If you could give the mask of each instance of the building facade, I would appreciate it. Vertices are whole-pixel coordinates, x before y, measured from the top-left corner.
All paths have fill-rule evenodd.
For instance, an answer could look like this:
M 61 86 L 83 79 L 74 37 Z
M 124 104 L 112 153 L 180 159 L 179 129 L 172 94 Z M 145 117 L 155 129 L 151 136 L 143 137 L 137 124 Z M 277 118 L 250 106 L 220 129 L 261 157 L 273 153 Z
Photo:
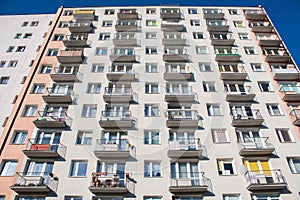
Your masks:
M 156 200 L 166 199 L 179 200 L 219 199 L 230 200 L 292 200 L 299 198 L 300 153 L 299 116 L 300 95 L 298 83 L 299 71 L 294 61 L 265 11 L 262 7 L 185 7 L 153 6 L 149 7 L 123 7 L 59 8 L 54 18 L 22 90 L 1 137 L 0 195 L 2 199 L 31 200 L 63 199 L 68 200 L 127 200 L 131 199 Z

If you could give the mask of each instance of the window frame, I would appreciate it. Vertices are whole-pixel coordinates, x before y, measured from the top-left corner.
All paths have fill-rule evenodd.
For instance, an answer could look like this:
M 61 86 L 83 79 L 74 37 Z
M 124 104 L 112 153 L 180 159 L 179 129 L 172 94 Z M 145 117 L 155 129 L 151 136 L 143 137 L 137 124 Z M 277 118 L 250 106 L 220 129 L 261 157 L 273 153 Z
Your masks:
M 144 145 L 161 145 L 161 134 L 159 130 L 144 130 Z M 158 143 L 154 142 L 154 143 L 152 142 L 157 140 L 154 139 L 152 139 L 156 137 L 155 133 L 156 134 L 158 134 Z
M 88 160 L 72 160 L 71 163 L 70 171 L 69 176 L 71 178 L 85 178 L 87 176 Z M 83 164 L 85 167 L 84 171 L 84 175 L 78 175 L 80 168 L 80 164 Z
M 218 171 L 218 172 L 220 176 L 228 176 L 237 175 L 237 171 L 236 171 L 233 159 L 229 158 L 231 159 L 217 159 Z M 232 173 L 230 170 L 225 170 L 225 165 L 229 165 L 230 164 L 232 169 Z M 230 173 L 227 172 L 230 171 Z M 222 169 L 219 168 L 221 167 Z
M 225 144 L 230 143 L 230 142 L 227 131 L 225 128 L 215 128 L 211 129 L 211 131 L 212 135 L 213 143 L 218 144 Z M 221 133 L 222 132 L 225 137 L 226 141 L 221 140 L 219 136 L 218 138 L 217 132 Z
M 75 145 L 90 145 L 92 144 L 93 132 L 94 131 L 88 130 L 86 131 L 80 130 L 77 133 L 77 135 Z
M 82 108 L 81 117 L 84 118 L 96 118 L 97 114 L 97 104 L 83 104 Z
M 162 178 L 162 172 L 161 165 L 161 161 L 155 160 L 144 160 L 144 178 Z M 159 171 L 155 171 L 154 166 L 154 165 L 158 165 L 159 167 Z M 146 171 L 148 168 L 146 168 L 146 166 L 148 167 L 149 164 L 149 170 L 150 171 Z M 155 172 L 158 175 L 154 175 Z
M 15 130 L 12 137 L 11 136 L 10 144 L 15 145 L 24 145 L 26 142 L 27 137 L 28 133 L 28 131 Z
M 18 160 L 7 160 L 3 159 L 0 166 L 1 166 L 0 169 L 0 177 L 7 177 L 14 176 L 15 174 L 18 163 Z M 8 164 L 8 166 L 5 165 Z

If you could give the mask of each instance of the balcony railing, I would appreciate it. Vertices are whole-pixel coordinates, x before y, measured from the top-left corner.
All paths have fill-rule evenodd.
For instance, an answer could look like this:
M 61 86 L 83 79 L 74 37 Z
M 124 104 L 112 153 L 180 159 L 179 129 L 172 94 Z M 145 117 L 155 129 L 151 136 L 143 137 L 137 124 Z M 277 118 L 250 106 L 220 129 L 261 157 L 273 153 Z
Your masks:
M 224 14 L 221 9 L 203 9 L 203 13 L 204 13 L 203 15 L 204 19 L 222 19 L 224 18 Z
M 55 87 L 48 87 L 50 88 L 46 88 L 47 92 L 46 95 L 44 95 L 42 96 L 44 101 L 47 103 L 72 103 L 72 102 L 77 100 L 78 95 L 74 93 L 72 87 L 63 87 L 58 89 Z
M 89 20 L 80 20 L 76 21 L 71 21 L 69 22 L 69 26 L 68 26 L 71 33 L 88 33 L 92 31 L 92 22 Z
M 196 110 L 182 109 L 171 109 L 166 111 L 167 122 L 167 126 L 170 128 L 175 128 L 184 127 L 197 128 L 199 124 L 199 118 L 198 113 Z
M 290 116 L 292 116 L 293 122 L 294 125 L 299 126 L 300 126 L 300 109 L 294 109 L 290 112 Z
M 128 46 L 126 47 L 135 46 L 139 46 L 141 45 L 141 41 L 136 38 L 136 34 L 135 36 L 134 33 L 118 33 L 120 34 L 116 34 L 113 40 L 113 44 L 116 46 Z
M 10 188 L 14 191 L 19 194 L 46 194 L 51 192 L 55 192 L 57 191 L 58 183 L 58 179 L 52 176 L 54 175 L 50 173 L 34 172 L 17 172 L 16 174 L 15 181 L 14 185 L 10 186 Z
M 220 65 L 219 67 L 220 75 L 221 79 L 224 80 L 244 80 L 246 79 L 248 75 L 246 71 L 244 66 L 239 66 L 235 65 L 229 66 L 224 66 Z
M 69 35 L 66 35 L 63 41 L 64 45 L 67 47 L 83 47 L 87 46 L 87 41 L 88 35 L 84 34 L 73 34 Z
M 160 15 L 161 19 L 166 20 L 178 20 L 182 18 L 182 14 L 180 9 L 178 8 L 162 8 L 160 11 Z
M 39 111 L 38 110 L 39 118 L 33 121 L 33 122 L 37 128 L 63 128 L 70 127 L 72 123 L 73 119 L 67 115 L 68 114 L 64 111 Z
M 216 31 L 214 32 L 221 31 L 227 31 L 229 30 L 229 26 L 226 20 L 209 20 L 206 22 L 207 26 L 207 30 L 210 31 Z
M 35 142 L 38 140 L 34 138 L 28 140 L 28 143 L 26 149 L 22 151 L 27 157 L 32 158 L 57 158 L 59 157 L 64 158 L 66 153 L 67 147 L 57 141 L 53 144 L 42 144 Z
M 170 140 L 169 143 L 169 147 L 168 156 L 171 158 L 175 159 L 184 158 L 188 158 L 192 159 L 194 158 L 198 159 L 206 156 L 206 153 L 205 148 L 201 143 L 199 138 L 191 138 L 187 139 L 182 139 Z
M 268 137 L 250 137 L 242 139 L 245 141 L 238 141 L 239 154 L 243 156 L 266 155 L 270 155 L 274 152 L 275 148 L 274 145 L 268 142 Z
M 295 80 L 295 81 L 299 79 L 300 75 L 299 71 L 298 70 L 294 65 L 293 67 L 284 69 L 272 69 L 273 78 L 276 80 Z
M 244 10 L 244 13 L 247 20 L 264 20 L 266 18 L 266 14 L 261 10 Z
M 135 187 L 134 188 L 134 183 L 130 177 L 127 176 L 130 176 L 124 173 L 115 174 L 103 172 L 94 172 L 92 175 L 92 180 L 91 185 L 89 189 L 93 194 L 104 195 L 112 195 L 123 196 L 127 194 L 125 193 L 131 192 L 129 193 L 134 193 Z
M 116 31 L 121 32 L 136 32 L 140 31 L 140 29 L 139 22 L 136 20 L 118 20 L 116 23 L 115 27 Z
M 269 35 L 264 36 L 266 35 L 257 35 L 256 38 L 258 41 L 258 43 L 259 45 L 265 47 L 263 46 L 270 47 L 280 47 L 280 46 L 282 42 L 277 35 L 273 34 L 267 34 Z
M 273 26 L 268 22 L 263 21 L 259 22 L 251 22 L 250 21 L 249 26 L 253 32 L 262 32 L 262 33 L 264 32 L 269 33 L 273 31 Z
M 185 53 L 186 51 L 186 49 L 182 49 L 174 50 L 165 49 L 165 51 L 163 55 L 163 60 L 167 62 L 189 62 L 191 59 L 190 55 Z
M 171 89 L 171 85 L 169 89 L 168 87 L 167 89 L 165 97 L 165 101 L 170 102 L 174 102 L 172 101 L 179 102 L 191 102 L 195 101 L 196 93 L 194 93 L 191 86 L 182 88 L 177 90 L 173 89 Z
M 121 128 L 119 129 L 126 128 L 132 128 L 134 125 L 135 127 L 136 120 L 134 117 L 133 118 L 130 111 L 114 112 L 116 111 L 102 111 L 99 123 L 102 128 L 117 128 L 115 129 Z
M 139 18 L 139 14 L 137 13 L 136 9 L 120 9 L 118 13 L 117 12 L 118 19 L 137 19 Z
M 55 67 L 54 69 L 54 73 L 50 74 L 51 78 L 54 82 L 74 82 L 79 79 L 82 78 L 83 73 L 78 72 L 78 67 L 72 66 L 62 66 L 58 67 Z
M 111 62 L 120 62 L 127 63 L 138 62 L 139 60 L 139 56 L 135 55 L 135 51 L 132 49 L 112 49 L 110 57 Z
M 229 33 L 223 34 L 216 34 L 212 33 L 214 34 L 210 34 L 211 44 L 214 45 L 219 45 L 221 46 L 226 45 L 224 46 L 228 45 L 232 45 L 234 44 L 235 40 L 232 34 L 227 34 Z
M 260 113 L 260 110 L 255 109 L 251 109 L 253 110 L 247 112 L 247 114 L 242 114 L 234 113 L 232 116 L 232 126 L 236 126 L 234 127 L 241 126 L 260 126 L 263 124 L 264 120 Z
M 246 171 L 245 175 L 247 179 L 248 185 L 247 189 L 251 191 L 264 191 L 262 192 L 268 191 L 272 191 L 283 190 L 287 185 L 286 181 L 284 176 L 282 175 L 281 170 L 277 169 L 275 170 L 271 170 L 251 171 Z
M 188 81 L 192 79 L 193 74 L 190 72 L 189 71 L 189 67 L 187 66 L 182 65 L 174 66 L 168 66 L 168 65 L 164 68 L 166 69 L 164 75 L 164 79 L 168 81 L 178 81 L 183 80 Z
M 161 24 L 161 29 L 166 32 L 172 32 L 176 31 L 178 32 L 182 32 L 186 29 L 185 28 L 183 24 L 178 22 L 179 21 L 162 21 Z
M 134 99 L 137 100 L 137 94 L 133 93 L 132 88 L 128 87 L 107 87 L 105 88 L 105 92 L 103 96 L 103 97 L 105 101 L 106 102 L 110 103 L 114 102 L 115 103 L 126 102 L 128 103 L 134 101 Z
M 107 73 L 107 79 L 111 81 L 120 81 L 118 80 L 127 81 L 134 81 L 137 77 L 138 79 L 138 74 L 135 72 L 133 70 L 131 66 L 110 66 Z
M 239 87 L 240 91 L 233 91 L 227 90 L 226 100 L 232 102 L 238 102 L 253 101 L 255 97 L 255 95 L 256 94 L 252 93 L 251 88 L 250 86 L 244 86 L 240 88 Z
M 181 194 L 179 195 L 186 194 L 195 193 L 199 195 L 211 190 L 212 189 L 211 180 L 206 177 L 205 177 L 203 172 L 195 172 L 185 173 L 181 172 L 183 173 L 171 173 L 171 183 L 169 189 L 170 192 L 174 194 Z
M 59 51 L 59 52 L 57 56 L 58 61 L 61 63 L 82 63 L 83 59 L 83 50 L 63 50 Z
M 279 90 L 279 91 L 283 93 L 283 100 L 287 102 L 299 102 L 300 100 L 300 86 L 295 86 L 295 85 L 293 86 L 281 86 Z
M 73 17 L 74 15 L 74 19 L 87 20 L 93 20 L 94 18 L 94 16 L 95 10 L 75 10 Z

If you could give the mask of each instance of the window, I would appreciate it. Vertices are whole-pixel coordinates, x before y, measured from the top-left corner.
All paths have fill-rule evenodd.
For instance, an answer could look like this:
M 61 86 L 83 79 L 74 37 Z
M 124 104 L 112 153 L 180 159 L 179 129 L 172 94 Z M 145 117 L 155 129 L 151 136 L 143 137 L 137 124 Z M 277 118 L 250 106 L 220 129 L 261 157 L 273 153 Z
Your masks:
M 6 61 L 5 60 L 1 60 L 0 63 L 0 67 L 4 67 L 6 63 Z
M 270 88 L 270 83 L 268 82 L 258 82 L 258 83 L 260 90 L 260 91 L 264 92 L 268 92 L 273 91 L 271 87 Z
M 66 195 L 65 200 L 81 200 L 84 198 L 80 196 L 67 196 Z
M 146 20 L 146 26 L 156 26 L 157 24 L 156 25 L 156 20 L 152 19 L 154 20 L 150 19 L 152 20 Z
M 146 32 L 146 39 L 156 39 L 157 37 L 157 32 Z
M 146 83 L 145 86 L 145 93 L 148 94 L 158 94 L 159 92 L 159 90 L 158 83 Z
M 16 168 L 18 163 L 17 161 L 3 160 L 1 165 L 1 169 L 0 176 L 14 176 Z
M 145 104 L 144 112 L 144 116 L 147 117 L 155 117 L 159 116 L 159 105 L 157 104 Z
M 193 38 L 196 39 L 204 39 L 204 36 L 202 32 L 193 32 Z
M 221 116 L 222 114 L 221 109 L 219 104 L 207 104 L 207 111 L 209 116 Z
M 215 82 L 211 81 L 212 82 L 203 81 L 203 86 L 204 92 L 216 92 Z
M 237 9 L 229 9 L 229 14 L 232 15 L 238 15 L 239 13 Z
M 227 143 L 229 142 L 228 139 L 226 131 L 226 129 L 212 129 L 211 133 L 212 131 L 213 142 L 216 143 Z
M 251 63 L 251 67 L 254 72 L 260 72 L 265 71 L 261 63 Z
M 156 130 L 145 130 L 144 133 L 144 144 L 160 144 L 160 132 Z
M 106 41 L 109 40 L 110 40 L 110 33 L 100 33 L 99 36 L 99 40 L 105 41 L 106 39 Z
M 16 67 L 18 63 L 18 61 L 17 60 L 13 60 L 9 62 L 8 67 Z
M 51 73 L 52 67 L 51 65 L 42 65 L 40 69 L 40 73 L 43 74 L 47 74 Z
M 197 54 L 208 54 L 208 51 L 207 46 L 196 46 L 196 50 Z
M 59 23 L 58 27 L 61 28 L 67 28 L 68 26 L 68 22 L 64 21 L 63 21 L 59 22 Z
M 91 72 L 94 73 L 99 73 L 104 72 L 104 64 L 100 63 L 102 64 L 93 63 L 95 64 L 92 64 L 92 68 Z
M 48 49 L 46 56 L 57 56 L 58 52 L 58 49 Z
M 1 200 L 5 200 L 5 196 L 2 196 L 1 194 L 0 199 Z
M 45 84 L 34 84 L 32 88 L 31 93 L 38 94 L 42 94 L 45 88 Z
M 31 60 L 29 64 L 29 67 L 33 67 L 32 66 L 34 62 L 34 60 Z
M 27 135 L 27 131 L 15 131 L 11 140 L 11 144 L 25 144 L 25 142 Z
M 287 158 L 287 159 L 291 172 L 294 173 L 300 174 L 300 158 Z
M 25 33 L 23 37 L 23 38 L 28 39 L 32 37 L 32 33 Z
M 238 35 L 241 41 L 242 40 L 250 40 L 249 34 L 247 33 L 238 33 Z
M 91 145 L 93 133 L 92 131 L 78 131 L 77 139 L 76 140 L 76 144 L 81 145 Z
M 53 41 L 62 41 L 64 39 L 64 35 L 62 34 L 55 34 L 53 37 Z
M 240 200 L 240 194 L 223 194 L 222 197 L 223 195 L 223 200 Z
M 29 22 L 27 21 L 26 21 L 22 23 L 22 27 L 27 26 L 28 26 Z
M 0 84 L 7 84 L 9 80 L 10 77 L 1 77 L 0 80 Z
M 101 84 L 99 83 L 88 83 L 87 93 L 92 94 L 100 94 L 100 92 Z
M 213 71 L 212 68 L 212 67 L 211 63 L 207 62 L 199 62 L 199 70 L 202 72 L 209 72 Z
M 197 9 L 193 8 L 189 8 L 188 11 L 189 14 L 197 14 L 198 13 Z
M 275 129 L 276 131 L 277 136 L 280 142 L 282 143 L 286 143 L 295 142 L 295 141 L 292 135 L 288 129 Z
M 245 26 L 245 25 L 243 21 L 235 21 L 233 22 L 235 27 L 242 28 L 246 27 Z
M 256 55 L 257 53 L 254 47 L 244 47 L 245 53 L 248 55 Z
M 13 98 L 12 104 L 15 104 L 18 98 L 18 95 L 15 95 L 14 100 Z
M 200 25 L 200 20 L 190 20 L 190 25 L 193 26 L 200 26 L 201 24 Z
M 41 45 L 39 45 L 36 50 L 38 53 L 39 49 L 40 51 Z
M 225 159 L 227 160 L 217 160 L 218 166 L 219 175 L 234 175 L 235 173 L 234 165 L 233 164 L 233 160 L 229 159 Z
M 27 78 L 27 76 L 23 76 L 22 81 L 21 79 L 21 84 L 24 84 Z
M 96 105 L 83 105 L 82 115 L 81 116 L 85 118 L 94 118 L 96 117 L 97 107 Z
M 17 33 L 14 38 L 16 39 L 20 39 L 22 35 L 22 33 Z
M 104 13 L 106 15 L 114 15 L 115 11 L 114 9 L 106 9 Z
M 34 117 L 36 115 L 37 107 L 36 105 L 26 105 L 24 108 L 23 115 L 21 116 L 26 117 Z
M 161 166 L 160 161 L 145 161 L 144 166 L 144 177 L 161 177 Z
M 155 14 L 156 13 L 156 9 L 154 8 L 147 8 L 146 11 L 147 14 Z
M 37 21 L 32 21 L 30 25 L 31 26 L 38 26 L 39 22 Z
M 63 15 L 65 16 L 69 16 L 73 15 L 73 11 L 71 10 L 65 10 Z
M 281 112 L 278 104 L 266 104 L 269 114 L 269 115 L 274 116 L 279 116 L 283 114 Z
M 89 163 L 86 161 L 72 161 L 71 165 L 71 169 L 70 176 L 73 177 L 82 177 L 86 176 L 87 164 Z
M 13 52 L 13 51 L 15 47 L 13 46 L 9 46 L 6 52 Z
M 150 55 L 157 54 L 157 47 L 146 47 L 145 51 L 146 49 L 146 55 Z
M 158 73 L 158 64 L 156 63 L 146 63 L 146 72 L 149 73 Z
M 251 197 L 251 200 L 280 200 L 278 195 L 251 195 L 252 199 Z
M 43 197 L 35 197 L 27 196 L 25 197 L 18 197 L 17 200 L 45 200 L 45 198 Z
M 95 55 L 101 55 L 99 56 L 107 55 L 107 53 L 108 49 L 106 48 L 101 47 L 97 47 L 96 50 Z
M 104 20 L 102 23 L 102 27 L 112 27 L 112 20 Z

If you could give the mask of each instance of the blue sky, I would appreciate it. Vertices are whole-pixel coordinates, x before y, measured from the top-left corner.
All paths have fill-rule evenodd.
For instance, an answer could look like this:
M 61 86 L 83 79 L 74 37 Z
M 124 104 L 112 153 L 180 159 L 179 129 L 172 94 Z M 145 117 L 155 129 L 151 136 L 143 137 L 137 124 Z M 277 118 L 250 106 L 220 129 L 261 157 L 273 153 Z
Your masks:
M 16 0 L 0 0 L 0 15 L 21 14 L 32 14 L 51 13 L 55 13 L 58 7 L 62 6 L 67 7 L 108 6 L 114 6 L 135 5 L 139 6 L 156 5 L 177 5 L 186 6 L 190 5 L 201 6 L 208 6 L 212 5 L 221 6 L 253 6 L 262 5 L 266 10 L 276 28 L 296 62 L 300 67 L 300 38 L 299 34 L 300 30 L 299 22 L 300 16 L 300 0 L 287 0 L 283 1 L 279 0 L 197 0 L 199 1 L 191 0 L 139 0 L 132 0 L 128 1 L 118 0 L 111 0 L 107 1 L 103 0 L 28 0 L 24 1 Z

